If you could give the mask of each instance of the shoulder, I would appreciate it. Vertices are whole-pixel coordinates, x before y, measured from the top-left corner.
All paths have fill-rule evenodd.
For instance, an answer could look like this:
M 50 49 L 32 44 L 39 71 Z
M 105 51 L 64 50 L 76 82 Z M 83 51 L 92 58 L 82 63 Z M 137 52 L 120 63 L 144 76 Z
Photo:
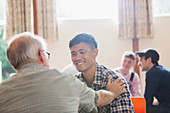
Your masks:
M 164 67 L 160 66 L 161 65 L 157 65 L 151 68 L 151 69 L 146 72 L 146 80 L 151 81 L 151 80 L 154 81 L 152 80 L 161 81 L 165 76 L 166 75 L 167 75 L 165 70 Z
M 131 76 L 132 74 L 133 73 L 134 73 L 134 78 L 140 79 L 139 78 L 139 76 L 136 72 L 131 72 Z
M 110 76 L 112 76 L 113 79 L 117 79 L 118 77 L 122 77 L 122 75 L 117 72 L 116 71 L 116 70 L 108 68 L 103 65 L 99 65 L 101 66 L 98 68 L 97 67 L 97 71 L 100 71 L 102 76 L 108 78 Z
M 51 69 L 47 70 L 41 73 L 49 76 L 47 77 L 49 78 L 53 79 L 52 78 L 56 80 L 61 80 L 62 81 L 63 80 L 65 82 L 70 82 L 76 80 L 74 79 L 78 79 L 76 77 L 68 73 L 62 73 L 55 69 Z
M 161 76 L 159 75 L 163 76 L 162 75 L 170 74 L 170 69 L 164 67 L 160 65 L 157 65 L 153 67 L 147 72 L 147 75 L 152 76 L 159 76 L 157 75 Z
M 155 66 L 155 71 L 166 72 L 166 73 L 170 73 L 170 69 L 164 67 L 160 65 L 156 65 L 158 66 Z
M 53 73 L 61 75 L 59 74 L 63 74 L 61 73 L 56 69 L 49 69 L 45 71 L 45 72 L 50 74 Z M 43 72 L 43 73 L 44 73 L 44 72 Z
M 132 73 L 134 73 L 134 75 L 132 81 L 134 83 L 140 83 L 140 78 L 138 74 L 136 72 L 131 72 L 131 76 L 130 74 L 131 77 Z
M 54 75 L 53 79 L 57 82 L 58 80 L 58 82 L 62 82 L 62 84 L 66 86 L 69 85 L 68 87 L 69 87 L 73 89 L 77 89 L 77 87 L 80 91 L 81 90 L 84 88 L 84 83 L 77 78 L 79 77 L 76 77 L 68 73 L 61 73 L 55 69 L 51 69 L 49 73 L 52 75 Z M 79 74 L 78 76 L 80 76 Z

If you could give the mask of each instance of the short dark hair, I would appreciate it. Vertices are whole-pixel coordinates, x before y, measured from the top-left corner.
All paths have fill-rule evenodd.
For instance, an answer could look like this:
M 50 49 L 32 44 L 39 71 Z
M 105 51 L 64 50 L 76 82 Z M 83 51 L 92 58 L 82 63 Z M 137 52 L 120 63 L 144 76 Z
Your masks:
M 147 60 L 150 56 L 152 60 L 152 63 L 158 65 L 159 57 L 159 55 L 157 51 L 153 49 L 150 49 L 145 52 L 141 52 L 137 51 L 136 54 L 140 57 L 144 57 L 145 55 L 145 60 Z
M 71 47 L 80 43 L 83 42 L 87 44 L 92 48 L 97 48 L 97 43 L 92 35 L 86 34 L 87 33 L 82 33 L 77 35 L 71 40 L 70 40 L 69 44 L 69 48 L 71 48 Z

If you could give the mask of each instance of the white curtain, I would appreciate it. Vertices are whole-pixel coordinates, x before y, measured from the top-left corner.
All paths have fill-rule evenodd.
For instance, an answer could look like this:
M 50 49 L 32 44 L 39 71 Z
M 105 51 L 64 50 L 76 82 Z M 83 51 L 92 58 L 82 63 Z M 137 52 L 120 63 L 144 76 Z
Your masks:
M 31 32 L 33 27 L 31 23 L 31 0 L 7 0 L 7 10 L 6 17 L 7 15 L 6 24 L 6 38 L 4 39 L 8 40 L 15 35 L 19 33 L 26 32 L 26 31 Z
M 56 0 L 36 0 L 37 8 L 37 29 L 38 35 L 42 36 L 43 37 L 47 40 L 49 41 L 53 41 L 58 39 L 57 21 L 56 16 Z
M 119 38 L 125 39 L 140 38 L 152 38 L 153 36 L 153 34 L 152 12 L 151 4 L 152 0 L 118 0 L 119 6 Z

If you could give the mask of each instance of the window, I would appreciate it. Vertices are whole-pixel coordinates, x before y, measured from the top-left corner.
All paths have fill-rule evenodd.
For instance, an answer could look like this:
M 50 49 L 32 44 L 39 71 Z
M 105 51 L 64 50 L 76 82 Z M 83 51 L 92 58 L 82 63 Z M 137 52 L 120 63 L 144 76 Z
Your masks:
M 14 71 L 11 66 L 7 58 L 6 53 L 7 44 L 5 43 L 3 37 L 4 33 L 5 17 L 5 0 L 0 0 L 0 62 L 1 60 L 0 67 L 0 82 L 1 82 L 7 79 L 11 74 L 12 73 L 14 73 Z
M 56 5 L 57 3 L 57 12 L 58 18 L 67 19 L 94 19 L 99 18 L 115 18 L 117 14 L 117 0 L 57 0 Z
M 170 0 L 152 0 L 153 8 L 153 16 L 170 16 Z
M 67 19 L 92 19 L 109 18 L 116 18 L 117 20 L 118 5 L 117 0 L 56 0 L 57 8 L 57 12 L 58 18 Z M 153 17 L 154 16 L 170 16 L 170 0 L 152 0 Z
M 0 0 L 0 25 L 4 25 L 5 21 L 5 0 Z

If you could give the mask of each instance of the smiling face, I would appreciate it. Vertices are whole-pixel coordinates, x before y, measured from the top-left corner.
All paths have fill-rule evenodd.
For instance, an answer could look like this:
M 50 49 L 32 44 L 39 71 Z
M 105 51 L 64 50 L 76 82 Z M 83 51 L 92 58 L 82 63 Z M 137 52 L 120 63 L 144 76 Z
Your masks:
M 78 71 L 82 72 L 86 72 L 90 70 L 94 67 L 96 66 L 96 57 L 98 53 L 98 52 L 97 48 L 92 48 L 87 44 L 82 42 L 80 43 L 75 45 L 70 48 L 71 52 L 71 56 L 73 64 L 75 65 Z
M 131 68 L 132 67 L 136 64 L 135 63 L 133 59 L 126 57 L 125 56 L 122 60 L 122 68 L 125 70 L 129 71 Z

